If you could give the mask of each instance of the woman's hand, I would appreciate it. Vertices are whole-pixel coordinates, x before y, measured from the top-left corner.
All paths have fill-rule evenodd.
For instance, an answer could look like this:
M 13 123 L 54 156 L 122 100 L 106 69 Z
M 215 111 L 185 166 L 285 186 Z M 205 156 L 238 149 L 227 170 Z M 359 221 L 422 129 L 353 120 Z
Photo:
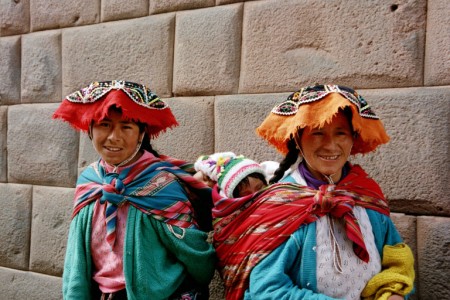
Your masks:
M 394 294 L 390 296 L 389 295 L 388 300 L 404 300 L 404 297 L 399 295 Z

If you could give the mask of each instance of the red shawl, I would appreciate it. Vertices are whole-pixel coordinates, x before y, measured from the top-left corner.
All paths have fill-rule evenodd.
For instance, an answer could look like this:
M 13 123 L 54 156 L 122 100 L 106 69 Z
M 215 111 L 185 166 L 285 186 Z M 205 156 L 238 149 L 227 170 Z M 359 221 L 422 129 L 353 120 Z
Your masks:
M 355 205 L 374 210 L 389 216 L 389 210 L 387 202 L 378 184 L 366 174 L 360 166 L 354 165 L 346 177 L 336 185 L 322 185 L 318 191 L 312 188 L 289 183 L 278 183 L 252 195 L 237 199 L 220 199 L 213 210 L 213 217 L 223 217 L 214 226 L 214 243 L 219 261 L 218 266 L 225 285 L 226 299 L 242 299 L 244 293 L 248 286 L 248 279 L 252 268 L 267 255 L 290 237 L 300 226 L 314 222 L 319 218 L 327 214 L 345 220 L 347 236 L 353 241 L 355 254 L 363 260 L 367 262 L 369 258 L 359 226 L 352 210 Z M 217 193 L 212 197 L 218 197 Z

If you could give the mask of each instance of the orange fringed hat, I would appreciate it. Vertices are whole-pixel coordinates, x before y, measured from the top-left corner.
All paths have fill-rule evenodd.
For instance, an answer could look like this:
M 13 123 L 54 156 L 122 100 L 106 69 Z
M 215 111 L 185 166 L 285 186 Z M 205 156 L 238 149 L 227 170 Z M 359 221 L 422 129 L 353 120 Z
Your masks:
M 143 85 L 131 82 L 117 80 L 111 81 L 93 82 L 88 86 L 67 96 L 58 108 L 53 114 L 53 118 L 58 119 L 62 119 L 72 125 L 75 129 L 88 132 L 92 121 L 99 121 L 103 119 L 107 116 L 109 108 L 113 106 L 122 109 L 122 116 L 129 120 L 146 124 L 146 128 L 147 134 L 151 137 L 157 137 L 159 133 L 164 131 L 168 128 L 177 126 L 178 124 L 168 105 L 149 89 Z
M 287 142 L 301 129 L 308 127 L 319 128 L 330 122 L 335 114 L 341 109 L 346 107 L 350 107 L 352 111 L 352 123 L 353 129 L 357 134 L 352 149 L 351 154 L 364 154 L 375 150 L 379 145 L 387 143 L 389 139 L 382 123 L 363 97 L 350 88 L 336 85 L 318 85 L 304 88 L 290 95 L 287 100 L 273 108 L 270 114 L 256 130 L 257 134 L 266 140 L 284 155 L 288 153 Z

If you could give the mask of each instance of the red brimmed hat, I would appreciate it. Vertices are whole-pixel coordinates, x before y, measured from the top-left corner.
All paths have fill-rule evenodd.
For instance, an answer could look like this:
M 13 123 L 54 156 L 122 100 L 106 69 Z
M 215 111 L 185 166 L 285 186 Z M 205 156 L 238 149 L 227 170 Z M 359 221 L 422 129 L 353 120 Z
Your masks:
M 357 134 L 352 149 L 351 154 L 362 154 L 370 152 L 376 149 L 379 145 L 387 143 L 389 140 L 382 123 L 363 97 L 350 88 L 336 85 L 317 85 L 315 86 L 303 88 L 289 96 L 286 101 L 274 107 L 269 115 L 256 130 L 257 134 L 262 137 L 275 147 L 281 154 L 288 154 L 287 142 L 301 129 L 306 127 L 319 128 L 330 122 L 340 109 L 350 107 L 352 111 L 352 125 L 353 129 Z
M 68 122 L 76 129 L 81 131 L 88 132 L 92 121 L 99 121 L 105 118 L 108 114 L 109 108 L 114 106 L 121 109 L 123 117 L 128 120 L 145 124 L 147 133 L 151 137 L 157 137 L 160 132 L 164 132 L 168 128 L 176 127 L 178 124 L 168 105 L 149 89 L 143 85 L 131 82 L 117 80 L 111 81 L 93 82 L 88 86 L 67 96 L 55 112 L 53 118 L 58 118 Z

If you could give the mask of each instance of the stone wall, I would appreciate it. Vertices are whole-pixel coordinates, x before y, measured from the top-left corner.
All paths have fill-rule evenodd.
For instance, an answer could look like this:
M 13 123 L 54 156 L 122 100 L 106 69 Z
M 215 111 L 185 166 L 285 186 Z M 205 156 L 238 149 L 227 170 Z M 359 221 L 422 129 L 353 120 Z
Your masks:
M 280 160 L 280 156 L 253 132 L 275 104 L 280 103 L 291 91 L 313 83 L 335 83 L 355 87 L 381 117 L 392 140 L 373 154 L 354 158 L 379 182 L 391 204 L 394 220 L 405 239 L 415 251 L 417 275 L 415 299 L 450 299 L 450 171 L 450 6 L 447 0 L 346 0 L 276 0 L 254 1 L 224 0 L 20 0 L 0 0 L 0 206 L 0 299 L 61 299 L 61 277 L 74 188 L 78 171 L 96 158 L 87 136 L 75 132 L 66 124 L 51 119 L 51 115 L 65 95 L 92 81 L 120 79 L 145 83 L 172 106 L 180 126 L 162 135 L 153 143 L 159 152 L 191 161 L 201 154 L 230 150 L 260 160 Z M 222 299 L 220 282 L 217 278 L 211 286 L 213 299 Z

